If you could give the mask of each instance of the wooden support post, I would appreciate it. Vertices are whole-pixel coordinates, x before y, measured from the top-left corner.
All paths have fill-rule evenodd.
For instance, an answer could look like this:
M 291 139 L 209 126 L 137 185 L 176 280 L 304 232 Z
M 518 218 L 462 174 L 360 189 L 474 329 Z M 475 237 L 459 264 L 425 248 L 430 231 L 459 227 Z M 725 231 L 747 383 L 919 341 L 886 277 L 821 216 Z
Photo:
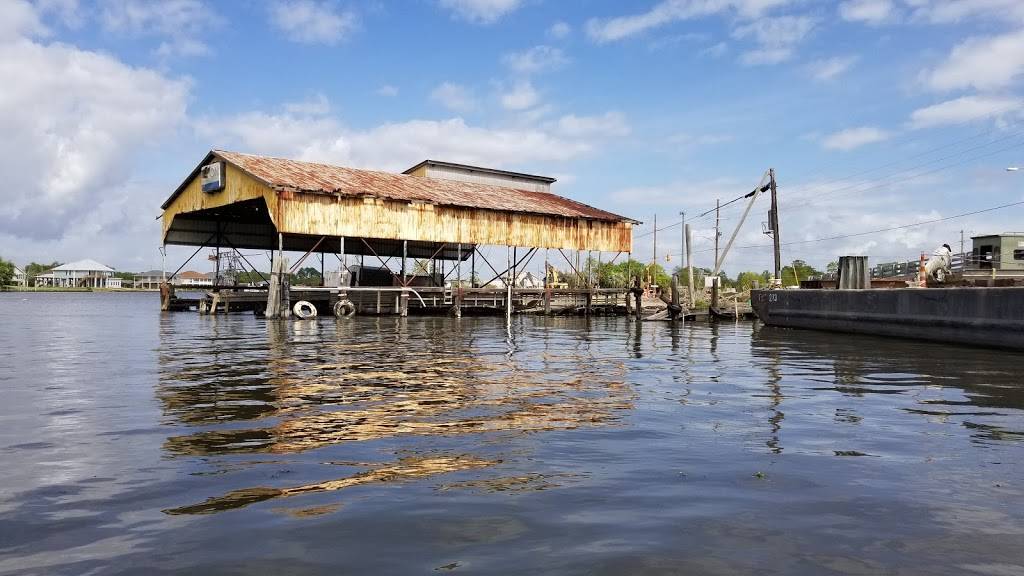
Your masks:
M 548 249 L 545 247 L 544 278 L 544 311 L 545 315 L 550 315 L 551 311 L 551 293 L 552 289 L 551 282 L 551 271 L 548 254 Z
M 679 278 L 678 274 L 672 274 L 671 293 L 671 303 L 675 306 L 681 308 L 681 300 L 679 282 Z
M 463 288 L 461 278 L 462 244 L 461 243 L 457 243 L 457 275 L 458 284 L 454 292 L 454 317 L 461 318 L 462 296 Z
M 281 284 L 281 318 L 289 318 L 291 314 L 290 283 L 290 275 L 288 271 L 288 260 L 282 257 Z
M 506 295 L 506 322 L 509 326 L 511 322 L 513 289 L 514 278 L 506 283 L 507 290 Z M 511 270 L 512 266 L 511 247 L 507 247 L 506 251 L 507 261 L 507 270 Z
M 712 300 L 711 304 L 712 314 L 713 315 L 718 313 L 719 299 L 719 277 L 715 276 L 717 277 L 712 277 Z
M 401 285 L 406 286 L 407 282 L 406 278 L 407 268 L 407 240 L 403 240 L 402 245 L 401 275 Z

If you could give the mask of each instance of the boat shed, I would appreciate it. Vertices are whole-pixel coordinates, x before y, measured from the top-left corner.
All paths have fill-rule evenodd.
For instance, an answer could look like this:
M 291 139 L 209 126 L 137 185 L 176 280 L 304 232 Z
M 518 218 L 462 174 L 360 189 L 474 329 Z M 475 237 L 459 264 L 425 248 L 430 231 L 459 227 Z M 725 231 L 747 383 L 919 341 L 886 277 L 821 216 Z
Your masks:
M 549 192 L 508 182 L 516 173 L 478 169 L 481 173 L 497 172 L 507 179 L 499 185 L 425 175 L 379 172 L 213 149 L 162 205 L 163 243 L 196 246 L 222 245 L 236 249 L 280 249 L 305 252 L 339 253 L 438 259 L 466 259 L 475 245 L 489 245 L 613 252 L 631 252 L 633 220 Z

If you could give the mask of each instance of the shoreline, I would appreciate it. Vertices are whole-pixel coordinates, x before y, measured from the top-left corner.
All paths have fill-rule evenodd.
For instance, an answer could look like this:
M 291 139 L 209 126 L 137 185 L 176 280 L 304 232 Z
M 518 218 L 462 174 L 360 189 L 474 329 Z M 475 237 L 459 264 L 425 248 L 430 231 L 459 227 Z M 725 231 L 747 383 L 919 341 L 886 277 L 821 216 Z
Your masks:
M 0 292 L 16 292 L 20 293 L 43 292 L 57 293 L 61 292 L 80 293 L 92 292 L 115 293 L 158 293 L 159 289 L 112 288 L 71 287 L 35 287 L 13 286 L 1 286 Z

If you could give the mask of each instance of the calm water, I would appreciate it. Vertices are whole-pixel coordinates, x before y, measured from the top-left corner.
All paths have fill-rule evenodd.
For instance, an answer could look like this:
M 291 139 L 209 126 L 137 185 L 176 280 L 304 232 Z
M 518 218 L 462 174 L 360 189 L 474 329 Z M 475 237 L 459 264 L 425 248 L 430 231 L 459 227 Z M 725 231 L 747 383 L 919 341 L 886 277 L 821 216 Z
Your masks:
M 202 317 L 194 313 L 159 314 L 156 294 L 0 294 L 0 574 L 523 574 L 1024 574 L 1024 354 L 739 325 L 637 325 L 623 319 L 517 318 L 509 331 L 498 318 L 397 318 L 268 322 L 249 315 Z

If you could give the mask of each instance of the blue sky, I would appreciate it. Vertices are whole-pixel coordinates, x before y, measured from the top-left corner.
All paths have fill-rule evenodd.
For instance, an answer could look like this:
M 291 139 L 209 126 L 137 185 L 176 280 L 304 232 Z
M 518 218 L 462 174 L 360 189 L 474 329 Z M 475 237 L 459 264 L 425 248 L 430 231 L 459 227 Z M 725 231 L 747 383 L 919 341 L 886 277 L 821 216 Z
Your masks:
M 126 271 L 159 267 L 159 204 L 211 147 L 379 169 L 400 170 L 428 157 L 557 176 L 556 192 L 644 221 L 636 231 L 635 254 L 650 259 L 653 215 L 664 225 L 676 222 L 682 209 L 692 216 L 751 189 L 770 166 L 778 172 L 784 243 L 891 227 L 1023 200 L 1024 174 L 1004 172 L 1007 165 L 1024 164 L 1024 135 L 1020 127 L 1024 62 L 1024 4 L 1018 0 L 694 0 L 618 2 L 533 0 L 409 0 L 404 2 L 143 0 L 3 0 L 0 4 L 0 75 L 7 85 L 0 97 L 0 168 L 11 177 L 0 205 L 0 255 L 18 262 L 92 257 Z M 786 246 L 783 255 L 822 265 L 842 253 L 867 253 L 876 261 L 911 258 L 946 241 L 957 247 L 961 228 L 969 234 L 1024 229 L 1021 206 L 1000 211 L 867 236 Z M 771 250 L 744 247 L 729 258 L 726 270 L 769 268 Z M 694 223 L 698 265 L 709 266 L 713 221 L 708 217 Z M 761 200 L 736 242 L 741 246 L 762 244 L 761 223 L 768 205 Z M 679 227 L 659 231 L 659 254 L 678 252 Z M 736 204 L 722 214 L 727 234 L 742 207 Z

